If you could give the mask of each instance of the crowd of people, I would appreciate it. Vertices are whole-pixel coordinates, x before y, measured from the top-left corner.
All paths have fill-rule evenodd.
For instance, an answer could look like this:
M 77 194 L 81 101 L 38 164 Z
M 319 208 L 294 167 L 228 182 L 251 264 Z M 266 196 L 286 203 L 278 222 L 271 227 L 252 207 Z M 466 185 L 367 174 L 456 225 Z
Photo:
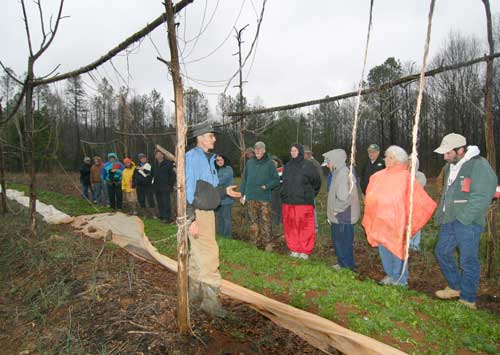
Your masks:
M 146 154 L 140 153 L 137 157 L 137 165 L 131 158 L 127 157 L 120 162 L 115 152 L 107 153 L 107 163 L 103 163 L 101 156 L 95 156 L 92 163 L 91 157 L 85 157 L 80 168 L 80 177 L 82 197 L 97 204 L 110 207 L 114 210 L 123 210 L 136 215 L 141 211 L 146 215 L 156 216 L 167 223 L 173 222 L 171 207 L 171 192 L 173 191 L 176 179 L 173 162 L 167 159 L 166 154 L 160 150 L 156 150 L 154 162 L 150 163 Z
M 437 291 L 436 296 L 442 299 L 458 298 L 461 303 L 474 309 L 479 281 L 479 238 L 485 226 L 485 215 L 497 188 L 498 178 L 486 159 L 481 157 L 477 146 L 468 146 L 465 137 L 454 133 L 445 136 L 435 153 L 443 155 L 445 161 L 440 198 L 437 204 L 425 191 L 426 177 L 418 168 L 419 160 L 415 160 L 415 177 L 411 177 L 411 163 L 409 155 L 403 148 L 394 145 L 387 148 L 382 158 L 380 145 L 372 144 L 367 147 L 368 161 L 359 177 L 353 166 L 348 165 L 346 150 L 333 149 L 323 154 L 323 165 L 315 159 L 310 148 L 299 144 L 291 145 L 289 161 L 284 165 L 279 158 L 268 153 L 264 142 L 259 142 L 245 151 L 245 164 L 238 193 L 234 184 L 234 173 L 228 158 L 221 154 L 212 154 L 216 141 L 214 129 L 208 123 L 196 127 L 191 136 L 197 145 L 186 153 L 186 187 L 190 248 L 189 282 L 191 299 L 200 301 L 202 309 L 216 316 L 225 314 L 218 299 L 221 278 L 219 271 L 219 252 L 215 235 L 232 237 L 232 207 L 236 198 L 240 201 L 249 226 L 249 240 L 259 248 L 270 251 L 275 248 L 276 237 L 273 227 L 282 223 L 284 238 L 291 257 L 307 259 L 314 250 L 316 235 L 319 229 L 316 201 L 323 179 L 323 166 L 328 172 L 326 179 L 327 201 L 326 217 L 330 228 L 333 249 L 337 259 L 336 269 L 346 268 L 355 271 L 354 238 L 355 226 L 360 220 L 369 244 L 378 250 L 385 275 L 378 283 L 407 287 L 409 275 L 406 259 L 408 240 L 410 249 L 418 251 L 422 237 L 421 230 L 434 215 L 436 225 L 440 226 L 435 252 L 436 258 L 449 285 L 444 289 Z M 157 150 L 152 166 L 144 154 L 139 154 L 137 167 L 129 157 L 120 164 L 115 153 L 109 153 L 105 164 L 96 156 L 92 166 L 89 158 L 85 158 L 81 171 L 83 196 L 97 203 L 108 204 L 114 209 L 121 209 L 124 204 L 135 214 L 133 203 L 138 200 L 140 208 L 158 206 L 159 218 L 171 222 L 170 196 L 175 180 L 173 165 L 161 151 Z M 459 267 L 454 256 L 457 249 L 459 253 Z

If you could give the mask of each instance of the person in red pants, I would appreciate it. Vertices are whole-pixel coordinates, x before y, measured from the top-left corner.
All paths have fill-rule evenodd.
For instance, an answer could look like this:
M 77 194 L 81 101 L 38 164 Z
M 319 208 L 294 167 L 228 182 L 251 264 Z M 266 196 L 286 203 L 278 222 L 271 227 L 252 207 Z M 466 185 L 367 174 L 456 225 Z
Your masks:
M 280 194 L 282 199 L 282 216 L 285 239 L 288 247 L 291 252 L 289 256 L 307 259 L 314 249 L 315 237 L 314 200 L 320 189 L 321 185 L 321 178 L 311 161 L 304 159 L 304 149 L 302 145 L 298 144 L 293 144 L 290 149 L 291 159 L 285 166 L 283 173 L 283 181 Z

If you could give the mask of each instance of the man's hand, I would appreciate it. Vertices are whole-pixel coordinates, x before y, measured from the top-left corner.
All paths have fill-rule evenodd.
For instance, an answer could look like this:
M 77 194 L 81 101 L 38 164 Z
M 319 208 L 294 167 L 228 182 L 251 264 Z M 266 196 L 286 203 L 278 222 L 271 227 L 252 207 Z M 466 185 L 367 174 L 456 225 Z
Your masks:
M 246 196 L 242 196 L 240 199 L 241 206 L 242 205 L 244 205 L 246 200 L 245 197 Z
M 234 190 L 239 186 L 235 185 L 231 185 L 226 188 L 226 194 L 231 197 L 234 198 L 241 198 L 241 192 L 238 192 Z
M 192 222 L 189 227 L 189 234 L 194 237 L 196 237 L 198 235 L 199 231 L 199 227 L 197 222 L 196 220 Z
M 266 185 L 261 185 L 261 187 L 260 185 L 261 189 L 266 190 Z

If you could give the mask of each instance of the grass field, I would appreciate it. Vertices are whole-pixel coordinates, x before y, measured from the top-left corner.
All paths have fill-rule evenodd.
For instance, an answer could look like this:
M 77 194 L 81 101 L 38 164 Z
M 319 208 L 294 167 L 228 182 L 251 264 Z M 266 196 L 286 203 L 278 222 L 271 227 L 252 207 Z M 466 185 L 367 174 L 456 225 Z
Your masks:
M 371 279 L 360 280 L 355 273 L 346 270 L 336 271 L 321 259 L 297 260 L 278 253 L 266 253 L 243 241 L 218 238 L 221 255 L 221 272 L 224 278 L 292 305 L 321 315 L 353 330 L 380 340 L 413 354 L 476 354 L 483 353 L 496 354 L 500 353 L 500 325 L 498 315 L 482 310 L 474 311 L 459 305 L 455 302 L 446 302 L 433 299 L 419 292 L 398 287 L 382 287 Z M 175 258 L 176 248 L 176 226 L 166 225 L 155 219 L 144 219 L 146 233 L 158 250 L 167 256 Z M 78 198 L 47 191 L 41 191 L 38 199 L 72 215 L 88 214 L 108 210 L 101 207 L 97 208 Z M 10 184 L 11 189 L 26 190 L 26 186 Z

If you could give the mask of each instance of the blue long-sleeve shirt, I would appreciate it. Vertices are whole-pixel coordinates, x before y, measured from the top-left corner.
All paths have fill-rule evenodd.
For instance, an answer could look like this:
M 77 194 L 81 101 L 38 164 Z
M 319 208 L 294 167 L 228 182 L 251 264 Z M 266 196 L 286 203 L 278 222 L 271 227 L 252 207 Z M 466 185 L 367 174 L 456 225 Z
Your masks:
M 188 204 L 193 204 L 196 187 L 196 183 L 199 179 L 205 181 L 216 187 L 218 186 L 219 182 L 217 171 L 215 167 L 215 155 L 212 154 L 208 157 L 201 147 L 196 147 L 186 152 L 186 196 Z

